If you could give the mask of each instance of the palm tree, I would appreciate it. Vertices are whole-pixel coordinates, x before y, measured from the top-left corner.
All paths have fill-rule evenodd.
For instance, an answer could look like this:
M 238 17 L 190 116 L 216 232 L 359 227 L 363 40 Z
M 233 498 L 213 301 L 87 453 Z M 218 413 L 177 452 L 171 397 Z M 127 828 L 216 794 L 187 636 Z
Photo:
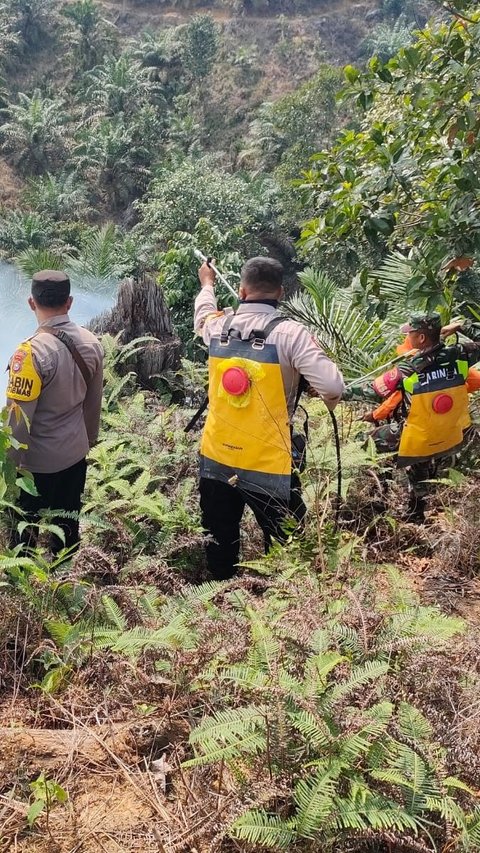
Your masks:
M 72 160 L 74 164 L 76 175 L 93 187 L 100 189 L 100 196 L 114 210 L 127 205 L 144 189 L 150 176 L 148 167 L 150 152 L 133 138 L 132 130 L 126 126 L 122 118 L 118 117 L 115 122 L 103 118 L 93 129 L 85 129 L 80 132 L 78 142 L 72 153 Z
M 412 43 L 413 38 L 412 34 L 414 25 L 407 23 L 406 15 L 400 15 L 393 25 L 385 22 L 378 25 L 369 37 L 364 40 L 361 46 L 361 53 L 366 56 L 376 55 L 382 62 L 386 62 L 397 53 L 402 48 Z
M 0 68 L 5 69 L 11 63 L 12 57 L 19 44 L 20 39 L 18 33 L 15 29 L 16 20 L 9 9 L 6 4 L 0 4 Z
M 273 113 L 274 105 L 266 101 L 259 107 L 256 118 L 251 122 L 245 148 L 238 155 L 239 164 L 249 166 L 254 175 L 273 171 L 280 161 L 282 154 L 287 146 L 287 140 L 275 121 Z
M 30 96 L 22 93 L 18 95 L 18 104 L 10 104 L 6 110 L 7 121 L 0 129 L 0 134 L 3 141 L 2 147 L 4 151 L 13 153 L 16 166 L 24 173 L 37 175 L 55 168 L 61 163 L 65 151 L 64 138 L 67 117 L 63 109 L 64 103 L 62 99 L 43 97 L 38 89 Z
M 53 28 L 52 24 L 56 21 L 56 5 L 55 0 L 9 0 L 9 8 L 10 14 L 15 20 L 15 30 L 19 35 L 26 48 L 36 48 L 46 40 L 51 40 Z
M 356 379 L 385 364 L 394 353 L 394 346 L 399 337 L 399 326 L 405 315 L 399 311 L 391 311 L 386 319 L 369 318 L 363 306 L 356 306 L 354 289 L 340 289 L 325 273 L 307 269 L 299 275 L 304 289 L 293 297 L 286 303 L 286 312 L 309 327 L 318 339 L 321 347 L 335 360 L 346 379 Z
M 101 16 L 99 6 L 92 0 L 76 0 L 76 2 L 66 5 L 62 13 L 74 24 L 71 35 L 73 52 L 75 61 L 74 66 L 81 72 L 88 71 L 101 61 L 106 51 L 115 39 L 116 31 L 114 25 Z
M 87 191 L 85 185 L 79 183 L 76 175 L 63 173 L 57 176 L 48 173 L 45 175 L 30 179 L 23 194 L 23 199 L 32 209 L 54 221 L 64 220 L 77 221 L 86 219 L 91 212 L 88 202 Z
M 133 59 L 125 53 L 119 57 L 107 56 L 103 63 L 92 70 L 87 77 L 89 84 L 86 90 L 85 99 L 88 114 L 101 112 L 104 116 L 114 116 L 121 112 L 126 116 L 130 116 L 143 106 L 161 100 L 161 87 L 156 83 L 150 80 L 147 70 L 143 68 L 140 61 Z
M 19 210 L 14 210 L 7 213 L 0 219 L 0 253 L 5 257 L 11 259 L 21 252 L 30 248 L 37 249 L 44 249 L 47 245 L 51 236 L 50 223 L 46 222 L 44 217 L 37 213 L 26 213 Z

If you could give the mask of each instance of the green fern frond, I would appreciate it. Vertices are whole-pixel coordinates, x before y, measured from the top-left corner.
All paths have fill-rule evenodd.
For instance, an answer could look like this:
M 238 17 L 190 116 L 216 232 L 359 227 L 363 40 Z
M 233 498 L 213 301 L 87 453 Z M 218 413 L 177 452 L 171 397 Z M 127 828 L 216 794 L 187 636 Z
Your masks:
M 332 735 L 325 721 L 321 718 L 308 711 L 302 710 L 288 713 L 288 719 L 293 728 L 299 732 L 305 739 L 308 745 L 317 750 L 322 750 L 329 746 L 332 740 Z
M 307 660 L 305 666 L 305 695 L 312 696 L 324 692 L 328 676 L 336 666 L 345 661 L 346 657 L 334 651 L 327 651 L 322 653 L 310 656 Z
M 362 666 L 356 667 L 352 672 L 348 679 L 336 685 L 331 691 L 329 696 L 330 702 L 335 702 L 349 695 L 357 689 L 371 681 L 376 681 L 388 672 L 389 668 L 388 662 L 373 660 L 366 663 Z
M 389 785 L 407 788 L 411 788 L 412 784 L 408 778 L 399 770 L 393 768 L 384 770 L 376 769 L 372 769 L 370 772 L 370 776 L 376 780 L 383 782 Z
M 394 710 L 394 705 L 389 701 L 382 701 L 369 708 L 366 714 L 367 717 L 380 724 L 384 730 L 392 718 Z
M 337 624 L 332 627 L 330 634 L 333 644 L 338 646 L 341 652 L 348 656 L 353 660 L 363 660 L 365 653 L 364 645 L 357 631 L 350 627 L 342 624 Z
M 451 825 L 466 831 L 468 826 L 467 816 L 461 806 L 448 796 L 438 797 L 427 796 L 425 799 L 425 808 L 430 811 L 439 813 L 444 820 Z
M 415 606 L 406 608 L 393 614 L 377 636 L 377 649 L 388 643 L 404 637 L 416 637 L 420 641 L 428 640 L 430 646 L 441 646 L 447 641 L 465 630 L 465 621 L 459 618 L 447 616 L 434 607 L 425 607 Z
M 123 632 L 127 629 L 127 620 L 117 602 L 109 595 L 103 595 L 101 599 L 104 612 L 104 614 L 109 624 Z
M 169 649 L 191 649 L 195 647 L 197 641 L 197 637 L 193 630 L 187 625 L 182 617 L 177 617 L 164 627 L 156 629 L 151 629 L 141 626 L 137 626 L 127 631 L 120 631 L 109 626 L 95 628 L 94 635 L 94 646 L 100 648 L 110 648 L 112 651 L 134 657 L 146 649 L 152 648 Z
M 455 777 L 450 777 L 450 776 L 443 779 L 442 782 L 443 787 L 448 790 L 452 789 L 457 790 L 463 791 L 470 794 L 472 796 L 477 796 L 476 792 L 473 789 L 463 782 Z
M 335 797 L 334 800 L 330 825 L 335 828 L 342 830 L 358 831 L 359 832 L 368 829 L 368 823 L 364 818 L 356 803 L 349 799 L 345 798 Z
M 252 690 L 260 689 L 266 687 L 270 682 L 270 678 L 269 674 L 252 666 L 237 664 L 226 668 L 222 668 L 218 673 L 218 677 L 222 680 L 226 681 L 230 681 L 240 687 Z
M 145 591 L 144 591 L 137 601 L 137 606 L 141 615 L 147 618 L 152 619 L 159 618 L 160 614 L 158 604 L 159 606 L 160 596 L 158 590 L 154 587 Z
M 303 838 L 313 838 L 328 818 L 333 808 L 334 798 L 336 791 L 336 781 L 330 774 L 328 769 L 320 767 L 315 774 L 297 784 L 295 788 L 294 799 L 298 808 L 295 818 L 295 826 L 298 835 Z
M 480 808 L 476 808 L 473 813 L 467 816 L 467 823 L 464 837 L 464 841 L 467 850 L 476 850 L 480 849 Z
M 67 642 L 71 628 L 71 623 L 67 623 L 56 620 L 49 620 L 44 623 L 44 626 L 57 646 L 63 648 Z
M 335 798 L 332 816 L 332 825 L 341 830 L 360 831 L 368 829 L 381 830 L 396 830 L 402 833 L 410 832 L 414 834 L 418 834 L 419 826 L 417 820 L 404 809 L 393 801 L 365 789 L 362 793 L 362 800 L 360 801 L 354 796 L 339 798 Z
M 415 708 L 411 705 L 405 702 L 400 702 L 398 709 L 397 716 L 400 733 L 407 738 L 415 742 L 427 742 L 432 736 L 432 728 L 430 724 L 423 715 Z
M 288 850 L 296 839 L 296 834 L 291 821 L 286 822 L 276 815 L 270 815 L 262 810 L 251 810 L 236 820 L 233 824 L 229 833 L 232 837 L 245 842 L 255 847 L 273 848 L 283 850 Z
M 181 597 L 187 603 L 197 602 L 205 603 L 211 600 L 223 589 L 224 585 L 221 581 L 208 581 L 194 587 L 188 588 L 182 592 Z
M 344 737 L 340 744 L 340 756 L 352 764 L 363 754 L 369 751 L 373 741 L 377 740 L 382 737 L 385 731 L 387 723 L 382 721 L 375 721 L 364 726 L 359 731 Z
M 189 741 L 200 753 L 197 757 L 184 763 L 185 767 L 194 766 L 237 757 L 243 754 L 254 754 L 266 749 L 266 736 L 265 709 L 257 706 L 248 706 L 242 708 L 220 711 L 213 715 L 204 719 L 196 728 L 191 731 Z
M 249 617 L 252 640 L 252 645 L 248 654 L 248 664 L 258 669 L 262 669 L 266 672 L 273 672 L 276 668 L 280 646 L 279 642 L 273 634 L 271 628 L 265 625 L 256 611 L 249 607 L 246 611 L 247 616 Z

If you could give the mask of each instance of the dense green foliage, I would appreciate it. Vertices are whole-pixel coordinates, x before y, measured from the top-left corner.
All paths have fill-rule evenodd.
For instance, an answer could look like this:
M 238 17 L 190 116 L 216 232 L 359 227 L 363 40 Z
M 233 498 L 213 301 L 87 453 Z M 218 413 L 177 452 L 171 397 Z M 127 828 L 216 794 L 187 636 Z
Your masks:
M 444 300 L 448 304 L 459 273 L 472 266 L 480 248 L 479 222 L 476 202 L 480 154 L 478 104 L 480 65 L 480 18 L 473 3 L 457 3 L 470 18 L 452 18 L 436 30 L 428 29 L 420 33 L 415 42 L 386 63 L 373 58 L 364 74 L 349 65 L 346 70 L 351 96 L 364 113 L 361 129 L 347 129 L 332 151 L 319 154 L 311 170 L 305 174 L 305 188 L 309 188 L 316 215 L 304 228 L 303 241 L 305 253 L 318 252 L 338 263 L 340 252 L 351 271 L 362 271 L 361 283 L 366 286 L 368 270 L 390 251 L 397 250 L 414 262 L 406 297 L 414 301 L 425 300 L 433 308 Z

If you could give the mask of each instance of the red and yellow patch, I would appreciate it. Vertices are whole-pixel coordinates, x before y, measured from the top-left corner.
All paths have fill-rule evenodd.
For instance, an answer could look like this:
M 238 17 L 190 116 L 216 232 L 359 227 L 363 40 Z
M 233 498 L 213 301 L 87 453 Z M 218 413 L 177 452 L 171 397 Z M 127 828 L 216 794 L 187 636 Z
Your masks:
M 12 357 L 9 367 L 9 378 L 7 390 L 7 396 L 9 399 L 21 402 L 27 402 L 35 400 L 39 397 L 42 387 L 42 381 L 36 369 L 33 359 L 31 341 L 26 341 L 19 346 Z

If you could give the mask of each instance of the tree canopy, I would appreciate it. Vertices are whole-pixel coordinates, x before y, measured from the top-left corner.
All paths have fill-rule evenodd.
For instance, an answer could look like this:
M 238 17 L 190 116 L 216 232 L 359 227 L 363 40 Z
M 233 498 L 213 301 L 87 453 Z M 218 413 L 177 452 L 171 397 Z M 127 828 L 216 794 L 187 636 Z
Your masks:
M 361 281 L 366 286 L 368 271 L 391 251 L 398 251 L 414 262 L 408 288 L 409 297 L 426 299 L 432 305 L 443 300 L 446 287 L 472 267 L 480 249 L 480 220 L 478 202 L 480 174 L 479 102 L 480 68 L 480 10 L 473 0 L 455 0 L 450 18 L 438 27 L 417 32 L 416 41 L 385 63 L 374 57 L 364 72 L 347 65 L 348 96 L 364 114 L 359 127 L 345 130 L 332 150 L 315 155 L 311 169 L 304 173 L 303 188 L 308 194 L 314 215 L 302 230 L 303 252 L 311 259 L 326 258 L 337 265 L 341 254 L 348 270 L 361 273 Z

